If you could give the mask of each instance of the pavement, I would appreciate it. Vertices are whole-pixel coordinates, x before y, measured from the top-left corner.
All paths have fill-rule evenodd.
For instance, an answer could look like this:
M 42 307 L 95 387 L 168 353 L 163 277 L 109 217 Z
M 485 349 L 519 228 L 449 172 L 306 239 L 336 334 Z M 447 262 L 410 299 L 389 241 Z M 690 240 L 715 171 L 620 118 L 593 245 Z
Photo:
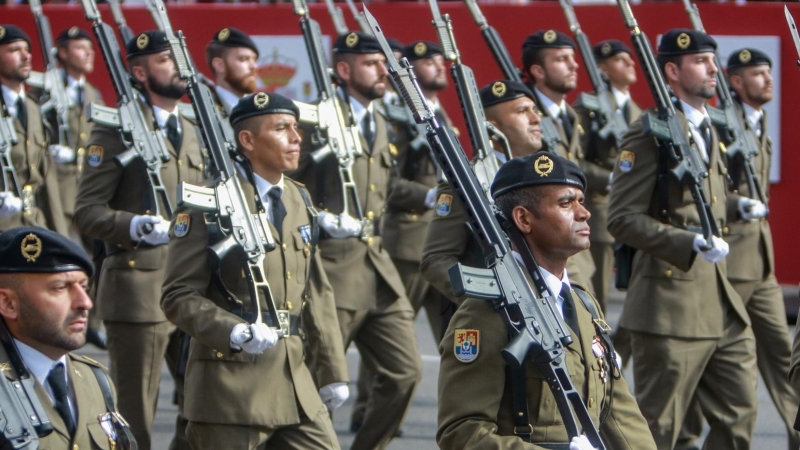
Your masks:
M 432 450 L 437 448 L 435 437 L 437 429 L 437 385 L 439 366 L 438 351 L 423 310 L 418 317 L 415 324 L 423 366 L 423 378 L 415 393 L 411 407 L 402 426 L 402 436 L 392 441 L 388 450 Z M 759 379 L 758 392 L 759 408 L 754 438 L 750 447 L 754 450 L 781 450 L 787 448 L 786 431 L 778 414 L 761 379 Z M 173 432 L 177 408 L 172 403 L 174 385 L 168 372 L 164 366 L 161 379 L 159 403 L 155 420 L 153 450 L 167 450 Z M 351 383 L 351 398 L 334 415 L 334 426 L 343 450 L 349 449 L 354 436 L 349 430 L 349 419 L 353 401 L 355 397 L 354 383 Z M 614 328 L 622 311 L 623 293 L 614 292 L 609 301 L 608 322 Z M 347 359 L 351 377 L 356 378 L 359 358 L 358 353 L 352 345 L 347 354 Z M 103 362 L 107 362 L 107 355 L 93 346 L 87 346 L 79 352 Z M 793 306 L 788 306 L 787 310 L 791 309 L 790 313 L 797 314 L 797 286 L 784 288 L 787 297 L 792 296 Z M 627 380 L 633 380 L 630 369 L 624 373 Z M 790 322 L 792 337 L 794 334 L 794 319 Z M 786 304 L 790 304 L 789 297 Z

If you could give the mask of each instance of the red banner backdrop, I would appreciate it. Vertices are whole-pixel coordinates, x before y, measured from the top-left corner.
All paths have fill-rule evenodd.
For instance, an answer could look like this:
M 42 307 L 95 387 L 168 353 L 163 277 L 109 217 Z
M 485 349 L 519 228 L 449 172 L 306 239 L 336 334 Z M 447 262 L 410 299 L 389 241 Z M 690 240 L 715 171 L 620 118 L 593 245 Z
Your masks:
M 781 181 L 772 186 L 770 220 L 776 244 L 777 276 L 782 283 L 798 284 L 800 272 L 795 264 L 800 253 L 800 240 L 794 237 L 799 217 L 797 196 L 800 191 L 800 177 L 794 176 L 794 170 L 800 166 L 800 154 L 792 150 L 792 143 L 800 140 L 800 127 L 794 127 L 794 99 L 800 98 L 800 85 L 793 82 L 799 78 L 796 52 L 784 18 L 783 3 L 749 3 L 745 5 L 730 3 L 701 3 L 702 18 L 708 32 L 717 35 L 773 35 L 781 38 L 782 92 L 776 93 L 782 97 L 781 156 Z M 204 57 L 204 47 L 215 31 L 225 26 L 235 26 L 252 35 L 296 35 L 300 33 L 298 20 L 289 4 L 275 5 L 240 4 L 236 5 L 197 4 L 193 5 L 168 5 L 173 27 L 186 33 L 189 48 L 200 69 L 207 73 Z M 554 28 L 567 31 L 566 21 L 557 3 L 546 2 L 526 5 L 485 4 L 481 6 L 489 23 L 498 29 L 514 59 L 519 63 L 521 41 L 530 33 L 540 28 Z M 441 12 L 451 15 L 463 62 L 474 70 L 479 85 L 487 84 L 501 75 L 477 28 L 463 3 L 440 3 Z M 405 42 L 416 39 L 436 40 L 427 3 L 376 3 L 368 6 L 389 35 Z M 583 28 L 592 42 L 613 38 L 628 41 L 628 32 L 615 5 L 577 7 L 576 12 Z M 634 6 L 634 12 L 642 29 L 653 39 L 670 28 L 690 25 L 681 3 L 647 3 Z M 26 5 L 0 7 L 0 22 L 17 24 L 25 29 L 34 41 L 34 68 L 41 70 L 41 61 L 33 18 Z M 72 5 L 48 5 L 43 9 L 50 19 L 54 33 L 73 25 L 89 27 L 80 7 Z M 150 15 L 143 7 L 125 8 L 126 19 L 134 32 L 155 27 Z M 113 103 L 115 95 L 106 71 L 98 57 L 97 68 L 89 80 L 101 89 L 107 102 Z M 323 33 L 333 36 L 335 32 L 324 5 L 315 4 L 310 7 L 312 17 L 320 23 Z M 457 112 L 460 108 L 454 90 L 449 88 L 440 97 L 458 126 L 463 129 L 463 121 Z M 653 105 L 642 74 L 632 95 L 641 105 Z M 579 90 L 591 90 L 588 78 L 581 70 Z M 102 5 L 101 11 L 107 23 L 113 23 L 109 9 Z M 792 13 L 800 20 L 800 4 L 788 4 Z M 348 22 L 354 30 L 357 24 L 348 16 Z

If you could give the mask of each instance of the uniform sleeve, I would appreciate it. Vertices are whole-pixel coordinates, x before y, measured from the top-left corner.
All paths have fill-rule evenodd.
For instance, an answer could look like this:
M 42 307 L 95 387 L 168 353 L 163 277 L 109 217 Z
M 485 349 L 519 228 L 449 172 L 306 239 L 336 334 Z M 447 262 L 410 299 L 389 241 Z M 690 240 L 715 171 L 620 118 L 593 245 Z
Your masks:
M 390 173 L 389 184 L 389 194 L 387 200 L 387 209 L 395 211 L 406 211 L 421 214 L 429 209 L 425 204 L 425 200 L 430 187 L 417 181 L 408 179 L 403 177 L 403 169 L 409 162 L 409 158 L 415 158 L 424 159 L 423 166 L 431 165 L 429 149 L 425 142 L 419 150 L 413 149 L 407 135 L 409 131 L 404 131 L 402 138 L 398 140 L 399 152 L 398 157 L 395 162 L 395 166 Z
M 800 391 L 800 316 L 798 316 L 798 322 L 796 327 L 791 356 L 791 364 L 789 372 L 789 379 L 792 385 L 796 389 Z
M 605 195 L 608 184 L 609 177 L 611 171 L 593 162 L 598 153 L 597 148 L 600 138 L 593 130 L 592 123 L 592 119 L 588 110 L 580 104 L 576 104 L 574 108 L 579 121 L 578 124 L 586 131 L 580 137 L 580 145 L 583 150 L 584 158 L 579 161 L 579 165 L 587 180 L 587 193 L 598 192 Z
M 61 197 L 59 194 L 59 184 L 55 164 L 49 151 L 46 151 L 43 160 L 45 177 L 44 184 L 44 189 L 40 190 L 37 201 L 42 206 L 46 205 L 43 210 L 48 228 L 64 236 L 69 237 L 69 227 L 65 219 Z

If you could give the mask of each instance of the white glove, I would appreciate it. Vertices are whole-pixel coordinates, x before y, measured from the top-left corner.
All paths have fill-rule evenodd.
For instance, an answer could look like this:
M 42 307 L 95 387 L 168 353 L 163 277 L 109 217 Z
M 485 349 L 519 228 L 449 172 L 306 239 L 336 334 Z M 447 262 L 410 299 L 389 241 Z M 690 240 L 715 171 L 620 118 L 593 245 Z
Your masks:
M 614 171 L 610 172 L 608 179 L 608 184 L 606 189 L 608 193 L 609 192 L 610 192 L 614 177 Z
M 738 210 L 742 218 L 746 221 L 751 221 L 765 217 L 767 213 L 767 208 L 763 203 L 757 200 L 744 197 L 739 199 L 738 206 Z
M 436 205 L 437 195 L 436 197 L 437 192 L 437 188 L 432 188 L 427 192 L 426 197 L 424 203 L 427 209 L 433 209 Z
M 569 446 L 569 450 L 597 450 L 590 442 L 585 435 L 581 435 L 572 439 Z
M 338 215 L 322 211 L 319 215 L 320 225 L 331 237 L 339 239 L 354 236 L 360 236 L 362 226 L 359 221 L 347 214 L 342 214 Z
M 170 223 L 159 216 L 139 215 L 135 215 L 131 221 L 129 231 L 130 236 L 132 240 L 137 242 L 142 240 L 148 244 L 155 246 L 166 244 L 169 240 L 169 235 Z M 146 233 L 145 229 L 148 224 L 152 227 L 152 231 Z
M 0 192 L 0 200 L 2 200 L 2 204 L 0 204 L 0 216 L 7 218 L 12 216 L 18 213 L 22 210 L 22 200 L 10 192 Z
M 56 164 L 65 164 L 73 162 L 75 159 L 75 151 L 71 148 L 66 146 L 58 145 L 50 145 L 49 150 Z
M 320 389 L 319 392 L 321 399 L 329 411 L 334 411 L 343 404 L 349 397 L 349 390 L 346 382 L 337 382 L 325 386 Z
M 694 239 L 693 245 L 693 249 L 698 253 L 706 260 L 712 263 L 718 262 L 725 258 L 729 252 L 729 245 L 722 239 L 712 235 L 712 241 L 713 247 L 705 251 L 701 248 L 706 246 L 707 242 L 701 234 L 697 234 Z
M 235 325 L 231 333 L 230 342 L 232 348 L 238 349 L 240 348 L 246 352 L 252 354 L 260 354 L 272 347 L 277 343 L 278 339 L 277 333 L 262 322 L 255 324 L 239 324 Z

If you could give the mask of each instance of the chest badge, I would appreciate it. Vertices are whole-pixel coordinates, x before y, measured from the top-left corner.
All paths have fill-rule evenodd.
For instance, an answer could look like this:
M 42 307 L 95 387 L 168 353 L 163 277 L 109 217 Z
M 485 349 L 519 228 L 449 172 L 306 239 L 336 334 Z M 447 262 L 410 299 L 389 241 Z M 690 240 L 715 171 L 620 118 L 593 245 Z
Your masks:
M 475 329 L 456 329 L 454 336 L 454 352 L 456 359 L 464 363 L 471 363 L 476 359 L 479 353 L 480 339 L 480 331 Z

